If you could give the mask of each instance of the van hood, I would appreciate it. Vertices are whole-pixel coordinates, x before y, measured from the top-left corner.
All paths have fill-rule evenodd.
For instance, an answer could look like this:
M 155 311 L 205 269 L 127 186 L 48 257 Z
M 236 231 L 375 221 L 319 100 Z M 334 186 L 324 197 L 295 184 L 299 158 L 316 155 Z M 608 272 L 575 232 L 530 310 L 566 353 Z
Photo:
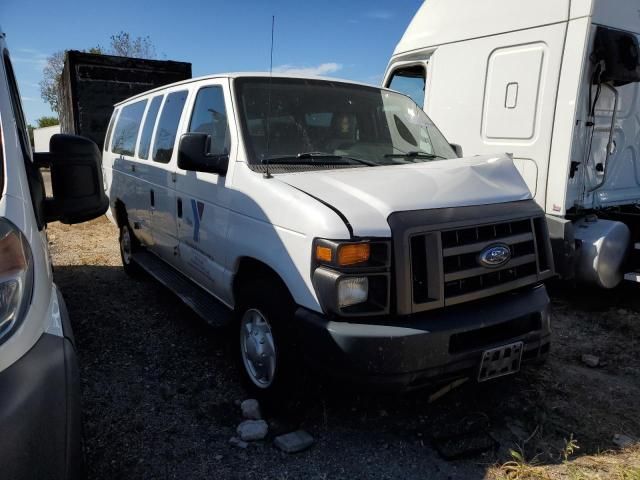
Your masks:
M 352 227 L 354 236 L 390 237 L 391 232 L 387 219 L 392 212 L 483 205 L 525 200 L 532 198 L 530 191 L 509 157 L 495 155 L 436 161 L 405 165 L 319 170 L 296 173 L 276 174 L 275 178 L 322 201 L 340 212 Z

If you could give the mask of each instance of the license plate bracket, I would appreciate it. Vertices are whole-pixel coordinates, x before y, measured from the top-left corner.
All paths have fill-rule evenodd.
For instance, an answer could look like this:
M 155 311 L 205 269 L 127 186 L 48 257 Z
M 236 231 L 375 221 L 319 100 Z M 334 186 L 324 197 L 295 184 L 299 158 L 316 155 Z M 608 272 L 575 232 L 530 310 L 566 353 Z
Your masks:
M 521 362 L 524 346 L 523 342 L 517 342 L 487 350 L 483 352 L 478 373 L 478 382 L 484 382 L 496 378 L 517 373 L 520 369 Z

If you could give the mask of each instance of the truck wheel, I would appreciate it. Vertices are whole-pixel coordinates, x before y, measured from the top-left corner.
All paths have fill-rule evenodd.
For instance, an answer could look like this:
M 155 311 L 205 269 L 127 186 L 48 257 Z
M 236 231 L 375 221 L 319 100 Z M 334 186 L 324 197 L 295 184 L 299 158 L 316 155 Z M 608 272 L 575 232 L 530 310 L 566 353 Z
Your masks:
M 139 278 L 142 272 L 140 267 L 133 261 L 133 255 L 139 248 L 139 243 L 131 231 L 130 227 L 125 224 L 120 227 L 119 241 L 120 251 L 123 268 L 126 274 L 135 278 Z
M 293 319 L 294 306 L 292 301 L 287 294 L 274 286 L 274 282 L 266 279 L 252 281 L 245 290 L 249 298 L 243 299 L 242 306 L 239 310 L 239 331 L 240 365 L 246 385 L 253 395 L 272 406 L 282 406 L 294 398 L 301 377 L 299 368 L 300 360 L 294 358 L 295 349 L 290 324 Z

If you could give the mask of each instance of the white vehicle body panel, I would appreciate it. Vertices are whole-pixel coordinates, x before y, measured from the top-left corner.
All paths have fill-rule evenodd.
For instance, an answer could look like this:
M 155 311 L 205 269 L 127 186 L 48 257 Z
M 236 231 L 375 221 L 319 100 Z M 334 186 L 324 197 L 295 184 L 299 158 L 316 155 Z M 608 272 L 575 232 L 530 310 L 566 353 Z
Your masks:
M 4 150 L 4 190 L 0 199 L 0 217 L 9 220 L 24 234 L 30 246 L 34 263 L 33 300 L 24 319 L 19 327 L 4 343 L 0 344 L 0 372 L 9 367 L 28 352 L 52 323 L 55 291 L 45 229 L 39 231 L 32 205 L 25 169 L 23 153 L 18 136 L 9 92 L 6 87 L 6 81 L 1 81 L 0 86 L 0 116 L 2 120 L 2 146 Z M 0 76 L 5 77 L 4 65 L 0 61 Z M 0 48 L 5 44 L 0 33 Z
M 531 199 L 529 191 L 509 157 L 484 156 L 453 160 L 428 162 L 421 164 L 381 167 L 373 169 L 347 169 L 324 172 L 309 172 L 277 175 L 277 179 L 332 204 L 348 218 L 356 236 L 389 237 L 391 233 L 387 219 L 392 212 L 400 211 L 481 205 Z
M 613 94 L 604 88 L 596 109 L 596 131 L 591 158 L 585 161 L 585 142 L 590 134 L 586 126 L 588 94 L 593 68 L 589 58 L 597 25 L 639 34 L 640 28 L 640 2 L 636 0 L 547 0 L 539 2 L 504 0 L 468 2 L 461 0 L 428 0 L 419 10 L 396 48 L 386 73 L 384 85 L 388 85 L 394 71 L 404 65 L 424 65 L 427 74 L 424 108 L 451 141 L 461 144 L 466 154 L 498 154 L 509 151 L 537 201 L 549 215 L 563 216 L 575 206 L 587 209 L 636 203 L 640 201 L 640 177 L 637 164 L 640 130 L 638 118 L 640 102 L 637 83 L 619 87 L 620 97 L 614 131 L 615 153 L 610 156 L 606 181 L 599 189 L 589 192 L 604 179 L 594 170 L 603 155 L 613 111 Z M 580 162 L 576 175 L 570 177 L 571 161 Z

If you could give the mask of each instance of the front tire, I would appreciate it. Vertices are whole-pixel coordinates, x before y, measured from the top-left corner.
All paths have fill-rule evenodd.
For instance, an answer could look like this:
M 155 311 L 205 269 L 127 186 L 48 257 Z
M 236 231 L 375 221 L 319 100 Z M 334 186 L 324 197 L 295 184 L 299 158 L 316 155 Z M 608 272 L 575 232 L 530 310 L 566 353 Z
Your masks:
M 278 282 L 263 278 L 252 280 L 244 290 L 245 294 L 238 312 L 239 357 L 244 383 L 253 396 L 273 407 L 287 406 L 297 396 L 302 378 L 299 359 L 296 359 L 295 336 L 292 331 L 295 306 L 288 292 Z
M 140 247 L 138 242 L 129 226 L 125 224 L 120 227 L 119 241 L 120 251 L 123 268 L 126 274 L 134 278 L 139 278 L 142 272 L 141 268 L 139 266 L 133 259 L 133 257 Z

